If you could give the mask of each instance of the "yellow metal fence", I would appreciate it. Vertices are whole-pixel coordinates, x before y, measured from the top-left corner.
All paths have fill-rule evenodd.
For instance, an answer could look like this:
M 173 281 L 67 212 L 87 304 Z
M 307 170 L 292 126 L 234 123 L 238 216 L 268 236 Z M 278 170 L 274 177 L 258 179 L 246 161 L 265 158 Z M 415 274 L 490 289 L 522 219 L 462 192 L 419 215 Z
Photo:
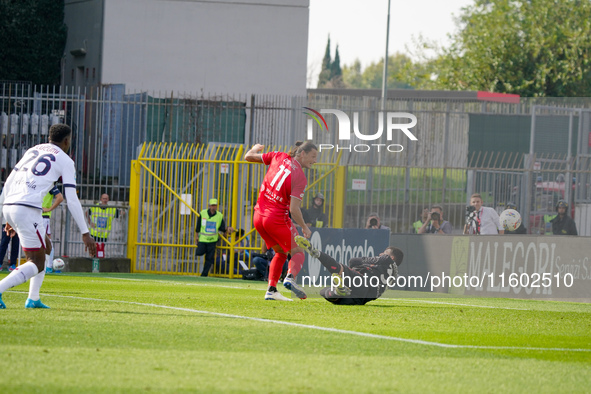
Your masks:
M 207 144 L 144 143 L 137 160 L 132 162 L 128 243 L 128 256 L 132 261 L 132 272 L 159 273 L 186 275 L 199 275 L 205 258 L 195 256 L 197 245 L 196 228 L 200 210 L 207 209 L 209 198 L 218 198 L 218 210 L 223 213 L 226 225 L 243 232 L 235 232 L 227 237 L 220 235 L 214 266 L 210 275 L 234 278 L 241 275 L 242 270 L 252 267 L 252 253 L 260 251 L 262 243 L 252 224 L 252 214 L 258 195 L 258 190 L 267 169 L 265 165 L 249 163 L 242 159 L 247 148 L 243 145 L 227 144 Z M 308 188 L 302 207 L 309 207 L 314 196 L 318 191 L 325 195 L 325 208 L 331 227 L 342 227 L 345 187 L 344 168 L 337 166 L 340 156 L 334 153 L 323 153 L 312 170 L 307 170 Z M 288 151 L 289 147 L 272 147 L 268 150 Z

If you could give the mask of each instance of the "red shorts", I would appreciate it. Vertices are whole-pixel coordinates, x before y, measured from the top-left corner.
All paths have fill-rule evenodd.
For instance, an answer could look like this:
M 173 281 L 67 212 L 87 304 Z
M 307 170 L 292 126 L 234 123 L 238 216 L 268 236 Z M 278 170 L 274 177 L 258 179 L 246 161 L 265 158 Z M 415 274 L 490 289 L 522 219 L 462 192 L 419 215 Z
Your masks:
M 294 239 L 298 234 L 297 230 L 288 216 L 262 216 L 255 210 L 253 221 L 255 227 L 257 231 L 265 241 L 268 249 L 271 249 L 274 245 L 279 245 L 286 254 L 291 250 L 297 246 Z

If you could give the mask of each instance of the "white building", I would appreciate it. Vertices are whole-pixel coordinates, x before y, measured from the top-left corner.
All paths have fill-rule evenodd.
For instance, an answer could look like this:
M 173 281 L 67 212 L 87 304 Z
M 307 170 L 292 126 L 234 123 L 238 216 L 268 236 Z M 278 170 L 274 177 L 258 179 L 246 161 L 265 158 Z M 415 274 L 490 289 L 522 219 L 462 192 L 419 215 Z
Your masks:
M 127 92 L 142 91 L 176 91 L 185 92 L 305 95 L 309 12 L 309 0 L 65 0 L 65 22 L 68 27 L 68 35 L 63 66 L 63 84 L 67 86 L 91 86 L 101 84 L 125 84 Z

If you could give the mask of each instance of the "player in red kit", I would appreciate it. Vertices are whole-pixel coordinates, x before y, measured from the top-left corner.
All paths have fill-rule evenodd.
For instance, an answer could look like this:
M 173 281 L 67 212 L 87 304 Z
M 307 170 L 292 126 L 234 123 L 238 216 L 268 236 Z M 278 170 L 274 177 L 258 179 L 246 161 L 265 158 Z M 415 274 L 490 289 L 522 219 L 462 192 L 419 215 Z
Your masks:
M 303 249 L 296 245 L 294 238 L 298 233 L 291 219 L 302 228 L 303 234 L 308 239 L 311 235 L 311 231 L 305 223 L 301 210 L 301 204 L 307 184 L 307 179 L 302 168 L 310 168 L 317 161 L 318 149 L 312 142 L 297 142 L 288 153 L 280 152 L 259 153 L 264 149 L 264 145 L 256 144 L 245 154 L 245 160 L 251 162 L 262 163 L 269 166 L 260 189 L 253 219 L 254 225 L 269 249 L 274 249 L 276 253 L 271 262 L 269 269 L 269 286 L 265 296 L 265 300 L 293 301 L 283 296 L 276 288 L 287 254 L 291 254 L 288 272 L 283 283 L 286 288 L 294 292 L 298 298 L 303 299 L 307 297 L 303 289 L 296 283 L 295 278 L 302 267 L 305 257 Z

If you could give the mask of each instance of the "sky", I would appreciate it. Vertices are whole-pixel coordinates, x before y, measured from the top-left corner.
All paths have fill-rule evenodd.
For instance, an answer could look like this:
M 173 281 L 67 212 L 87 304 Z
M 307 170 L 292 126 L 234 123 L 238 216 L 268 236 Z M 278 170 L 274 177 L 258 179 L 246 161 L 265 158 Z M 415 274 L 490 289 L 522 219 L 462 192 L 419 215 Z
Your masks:
M 324 55 L 329 34 L 331 41 L 331 56 L 334 60 L 336 46 L 338 43 L 341 68 L 344 64 L 351 65 L 358 57 L 363 69 L 373 62 L 378 62 L 385 54 L 388 0 L 310 0 L 309 14 L 308 61 L 308 87 L 315 87 Z M 474 0 L 391 0 L 390 13 L 389 56 L 397 52 L 407 53 L 406 46 L 412 48 L 413 38 L 417 38 L 421 35 L 442 45 L 448 44 L 447 34 L 454 32 L 456 28 L 453 17 L 459 15 L 462 7 L 473 4 Z

